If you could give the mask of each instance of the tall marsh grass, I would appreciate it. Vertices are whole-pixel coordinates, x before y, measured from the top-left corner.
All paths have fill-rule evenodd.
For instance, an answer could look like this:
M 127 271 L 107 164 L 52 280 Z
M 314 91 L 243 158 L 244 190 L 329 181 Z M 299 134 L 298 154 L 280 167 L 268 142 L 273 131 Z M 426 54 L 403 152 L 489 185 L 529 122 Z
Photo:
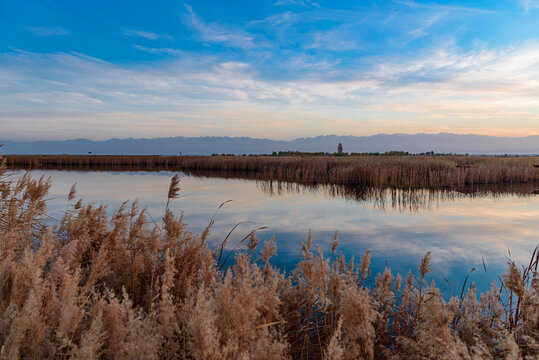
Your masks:
M 276 249 L 274 241 L 259 246 L 255 232 L 247 236 L 245 249 L 237 252 L 234 266 L 224 269 L 221 249 L 209 249 L 206 240 L 212 224 L 199 236 L 191 233 L 182 219 L 167 208 L 161 221 L 154 222 L 134 203 L 122 205 L 109 219 L 103 206 L 84 205 L 76 196 L 76 187 L 69 193 L 64 216 L 56 222 L 47 217 L 46 198 L 51 183 L 46 179 L 11 178 L 2 171 L 0 178 L 0 359 L 376 359 L 536 359 L 539 355 L 539 253 L 533 253 L 529 264 L 522 268 L 510 262 L 506 273 L 486 293 L 478 294 L 472 284 L 461 296 L 445 300 L 434 282 L 428 283 L 428 274 L 431 270 L 429 253 L 421 260 L 417 270 L 409 272 L 407 277 L 395 276 L 389 268 L 377 275 L 369 273 L 370 251 L 365 252 L 358 263 L 339 254 L 337 235 L 333 240 L 331 254 L 325 254 L 308 239 L 301 246 L 302 258 L 292 274 L 284 274 L 270 264 Z M 174 179 L 169 190 L 169 202 L 179 194 L 179 181 Z
M 306 184 L 325 184 L 406 188 L 435 188 L 479 184 L 539 183 L 539 168 L 534 167 L 539 161 L 538 157 L 524 157 L 448 156 L 398 156 L 298 157 L 246 156 L 158 156 L 44 155 L 11 155 L 6 158 L 10 167 L 31 169 L 40 168 L 68 169 L 133 170 L 211 171 L 215 173 L 222 172 L 238 176 L 253 176 L 259 180 L 285 181 Z M 470 167 L 456 167 L 463 163 L 473 165 Z

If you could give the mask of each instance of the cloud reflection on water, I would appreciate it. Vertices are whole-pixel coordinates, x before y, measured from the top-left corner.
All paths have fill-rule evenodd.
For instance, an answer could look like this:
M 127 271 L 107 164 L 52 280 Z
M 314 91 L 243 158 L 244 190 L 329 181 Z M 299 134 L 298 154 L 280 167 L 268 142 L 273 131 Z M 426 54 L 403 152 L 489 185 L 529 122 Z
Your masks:
M 274 263 L 289 272 L 300 257 L 300 241 L 305 240 L 310 229 L 313 233 L 313 239 L 329 254 L 330 241 L 335 231 L 339 231 L 340 249 L 346 255 L 360 257 L 367 247 L 373 251 L 373 273 L 381 272 L 387 262 L 394 272 L 406 273 L 408 269 L 415 268 L 420 258 L 428 251 L 432 251 L 433 276 L 439 283 L 445 277 L 453 284 L 460 284 L 472 267 L 480 270 L 484 258 L 489 274 L 476 273 L 472 278 L 482 287 L 506 267 L 506 258 L 509 248 L 513 259 L 520 263 L 528 261 L 532 251 L 539 241 L 539 197 L 528 195 L 523 191 L 500 195 L 487 191 L 479 192 L 472 195 L 449 190 L 439 192 L 426 190 L 416 192 L 345 189 L 337 187 L 310 187 L 235 179 L 183 176 L 180 184 L 183 197 L 172 202 L 172 210 L 185 213 L 185 220 L 192 232 L 201 233 L 220 203 L 232 199 L 217 213 L 215 225 L 209 239 L 210 246 L 217 247 L 235 224 L 242 222 L 229 241 L 229 250 L 251 230 L 263 226 L 270 227 L 259 234 L 262 240 L 268 240 L 275 234 L 279 254 L 274 259 Z M 53 184 L 49 206 L 59 218 L 65 208 L 69 189 L 74 182 L 78 184 L 78 194 L 84 201 L 107 205 L 110 213 L 117 209 L 123 201 L 138 198 L 141 207 L 146 207 L 153 219 L 159 220 L 164 209 L 170 177 L 174 174 L 169 172 L 102 172 L 32 171 L 33 176 L 51 176 Z

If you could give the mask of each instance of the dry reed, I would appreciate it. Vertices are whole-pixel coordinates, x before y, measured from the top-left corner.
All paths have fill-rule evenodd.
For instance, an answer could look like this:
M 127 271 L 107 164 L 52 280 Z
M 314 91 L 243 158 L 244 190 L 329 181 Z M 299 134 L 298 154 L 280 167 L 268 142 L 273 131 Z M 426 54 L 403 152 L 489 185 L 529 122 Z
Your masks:
M 260 180 L 284 181 L 305 184 L 325 184 L 406 188 L 437 188 L 463 185 L 529 183 L 539 183 L 539 169 L 533 166 L 539 162 L 537 157 L 496 157 L 474 156 L 369 156 L 329 157 L 324 156 L 306 157 L 238 156 L 165 156 L 47 155 L 8 155 L 7 159 L 8 167 L 29 169 L 44 168 L 64 169 L 133 170 L 210 171 L 214 173 L 222 172 L 238 176 L 250 176 Z M 464 163 L 474 166 L 462 168 L 456 165 Z
M 54 226 L 48 221 L 45 198 L 51 183 L 46 179 L 33 179 L 28 176 L 15 180 L 0 172 L 0 359 L 364 359 L 475 359 L 479 358 L 536 359 L 539 355 L 539 254 L 535 251 L 529 264 L 521 270 L 512 262 L 500 283 L 478 297 L 473 284 L 462 296 L 444 300 L 435 284 L 426 282 L 430 268 L 428 253 L 421 262 L 416 277 L 410 272 L 405 280 L 388 269 L 374 278 L 374 285 L 368 287 L 370 254 L 368 250 L 357 265 L 338 254 L 338 238 L 334 237 L 331 256 L 327 257 L 308 238 L 302 246 L 303 258 L 288 277 L 270 264 L 276 250 L 273 242 L 265 243 L 260 254 L 256 253 L 258 240 L 252 232 L 247 248 L 237 252 L 235 264 L 224 275 L 217 258 L 220 251 L 211 251 L 205 241 L 212 224 L 200 237 L 188 231 L 182 219 L 167 210 L 160 224 L 147 221 L 145 211 L 126 203 L 109 219 L 104 208 L 76 202 L 76 187 L 71 188 L 64 217 Z M 177 196 L 178 180 L 172 180 L 169 201 Z

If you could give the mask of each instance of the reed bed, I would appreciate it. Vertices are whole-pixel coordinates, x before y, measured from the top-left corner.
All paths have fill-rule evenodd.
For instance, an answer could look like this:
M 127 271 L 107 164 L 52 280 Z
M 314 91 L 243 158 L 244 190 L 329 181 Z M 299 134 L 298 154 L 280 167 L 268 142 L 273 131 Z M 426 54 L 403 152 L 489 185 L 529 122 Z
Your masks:
M 359 156 L 337 157 L 323 156 L 307 157 L 245 156 L 136 156 L 66 155 L 11 155 L 6 158 L 10 167 L 30 169 L 42 168 L 66 169 L 133 170 L 210 171 L 216 173 L 223 172 L 240 176 L 255 175 L 258 180 L 270 180 L 310 184 L 328 184 L 358 186 L 370 186 L 404 188 L 435 188 L 479 184 L 539 183 L 539 168 L 533 166 L 539 163 L 539 158 L 531 157 L 442 156 Z M 464 168 L 456 166 L 465 164 Z
M 34 179 L 27 175 L 17 179 L 6 177 L 0 169 L 0 359 L 383 359 L 536 359 L 539 355 L 539 253 L 533 252 L 530 263 L 521 268 L 509 261 L 507 273 L 485 293 L 477 294 L 473 284 L 464 288 L 461 295 L 445 300 L 435 282 L 428 282 L 430 253 L 420 261 L 418 268 L 403 279 L 388 269 L 375 276 L 369 270 L 371 252 L 367 250 L 358 264 L 338 253 L 338 237 L 333 238 L 331 254 L 325 254 L 308 239 L 301 246 L 302 258 L 293 273 L 286 275 L 271 265 L 271 257 L 277 252 L 273 240 L 260 245 L 255 231 L 246 236 L 243 248 L 236 252 L 234 266 L 225 267 L 225 240 L 220 248 L 210 249 L 206 242 L 213 220 L 202 234 L 196 235 L 189 231 L 181 216 L 177 216 L 164 204 L 164 216 L 160 222 L 149 221 L 146 212 L 134 203 L 126 203 L 109 219 L 103 206 L 86 205 L 77 197 L 75 185 L 67 196 L 65 215 L 56 222 L 47 216 L 46 197 L 51 184 L 46 178 Z M 168 193 L 169 202 L 178 196 L 180 185 L 178 178 L 173 178 Z

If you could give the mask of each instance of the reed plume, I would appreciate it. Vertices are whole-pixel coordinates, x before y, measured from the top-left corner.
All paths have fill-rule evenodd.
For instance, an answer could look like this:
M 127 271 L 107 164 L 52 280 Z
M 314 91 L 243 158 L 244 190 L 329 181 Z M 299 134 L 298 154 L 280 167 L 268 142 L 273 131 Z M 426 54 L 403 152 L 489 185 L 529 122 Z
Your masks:
M 177 198 L 179 196 L 180 186 L 179 187 L 180 179 L 177 173 L 171 179 L 171 181 L 169 187 L 166 206 L 165 211 L 167 214 L 170 201 Z

